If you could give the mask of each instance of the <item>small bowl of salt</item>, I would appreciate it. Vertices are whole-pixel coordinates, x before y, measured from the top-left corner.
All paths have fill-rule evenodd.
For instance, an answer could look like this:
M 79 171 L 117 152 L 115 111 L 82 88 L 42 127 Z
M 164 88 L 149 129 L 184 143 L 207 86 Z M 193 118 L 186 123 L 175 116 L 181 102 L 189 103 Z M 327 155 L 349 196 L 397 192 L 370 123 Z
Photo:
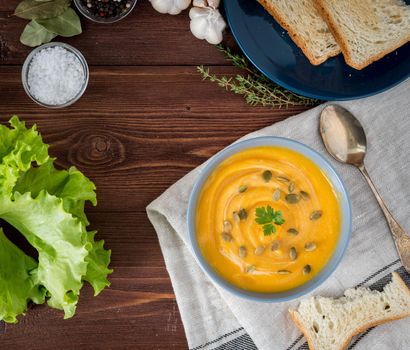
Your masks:
M 57 42 L 52 42 L 38 47 L 31 52 L 27 57 L 22 68 L 22 81 L 24 89 L 27 94 L 32 100 L 41 105 L 48 108 L 60 108 L 69 106 L 78 100 L 83 94 L 88 84 L 89 75 L 89 71 L 87 63 L 83 55 L 76 49 L 68 44 Z

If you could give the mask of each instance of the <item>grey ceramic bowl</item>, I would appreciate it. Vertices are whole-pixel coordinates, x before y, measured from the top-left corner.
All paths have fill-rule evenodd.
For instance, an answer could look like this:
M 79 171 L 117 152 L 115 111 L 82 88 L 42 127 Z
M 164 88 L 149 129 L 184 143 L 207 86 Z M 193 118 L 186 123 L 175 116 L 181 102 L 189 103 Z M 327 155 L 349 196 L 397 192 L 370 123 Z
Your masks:
M 225 149 L 212 158 L 205 166 L 201 172 L 194 186 L 189 200 L 187 218 L 187 222 L 189 233 L 189 238 L 194 255 L 198 263 L 206 274 L 217 284 L 226 290 L 236 295 L 245 299 L 264 302 L 282 302 L 291 300 L 304 295 L 312 291 L 327 279 L 333 272 L 340 262 L 348 245 L 351 232 L 351 206 L 347 191 L 342 181 L 330 163 L 318 153 L 309 147 L 296 141 L 284 138 L 274 137 L 260 137 L 236 143 Z M 295 151 L 303 155 L 313 161 L 327 176 L 333 185 L 339 196 L 339 200 L 341 211 L 341 230 L 336 249 L 332 256 L 326 265 L 315 277 L 304 284 L 294 289 L 288 291 L 277 293 L 261 293 L 244 290 L 228 282 L 224 279 L 208 264 L 201 251 L 197 241 L 195 225 L 196 211 L 200 194 L 203 186 L 209 176 L 217 166 L 227 158 L 241 151 L 258 146 L 277 146 L 287 148 Z
M 28 96 L 35 102 L 40 105 L 49 108 L 62 108 L 71 105 L 80 99 L 87 87 L 89 78 L 89 70 L 88 65 L 84 57 L 80 51 L 70 45 L 60 42 L 52 42 L 36 47 L 27 57 L 22 68 L 21 76 L 23 87 Z M 30 89 L 28 82 L 28 74 L 31 62 L 33 58 L 37 53 L 46 48 L 51 47 L 55 47 L 57 46 L 62 47 L 75 55 L 79 60 L 82 66 L 84 71 L 84 75 L 85 79 L 81 88 L 77 95 L 72 99 L 62 104 L 57 105 L 53 105 L 47 104 L 42 102 L 37 99 L 31 94 Z

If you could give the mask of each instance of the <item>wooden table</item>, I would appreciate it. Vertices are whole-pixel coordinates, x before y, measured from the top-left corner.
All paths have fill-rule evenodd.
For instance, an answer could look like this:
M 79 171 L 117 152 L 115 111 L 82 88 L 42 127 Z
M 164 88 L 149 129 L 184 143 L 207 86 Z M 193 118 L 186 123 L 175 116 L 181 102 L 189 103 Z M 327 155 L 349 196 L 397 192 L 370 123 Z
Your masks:
M 214 47 L 193 37 L 190 32 L 187 11 L 178 16 L 162 15 L 154 11 L 147 0 L 140 0 L 133 12 L 121 22 L 107 26 L 94 24 L 82 18 L 83 35 L 63 40 L 79 49 L 85 56 L 90 66 L 90 82 L 85 95 L 73 106 L 59 110 L 46 109 L 36 105 L 25 95 L 20 78 L 21 66 L 30 49 L 19 43 L 19 37 L 27 21 L 10 16 L 17 2 L 0 0 L 0 122 L 5 123 L 12 114 L 17 114 L 29 124 L 37 123 L 45 141 L 51 145 L 50 153 L 58 158 L 57 165 L 64 167 L 75 165 L 97 184 L 98 206 L 86 208 L 93 228 L 99 231 L 98 236 L 106 241 L 106 247 L 112 250 L 112 267 L 116 271 L 109 277 L 113 285 L 94 299 L 90 286 L 86 285 L 82 290 L 77 312 L 73 319 L 63 320 L 62 312 L 43 306 L 32 307 L 16 326 L 0 323 L 0 349 L 187 349 L 187 344 L 170 280 L 165 267 L 156 234 L 146 216 L 145 207 L 173 183 L 221 149 L 242 135 L 266 126 L 302 111 L 303 107 L 281 110 L 246 106 L 241 97 L 225 91 L 211 82 L 203 82 L 195 67 L 200 64 L 208 65 L 215 73 L 234 74 L 235 70 Z M 228 33 L 227 40 L 230 45 L 234 42 Z

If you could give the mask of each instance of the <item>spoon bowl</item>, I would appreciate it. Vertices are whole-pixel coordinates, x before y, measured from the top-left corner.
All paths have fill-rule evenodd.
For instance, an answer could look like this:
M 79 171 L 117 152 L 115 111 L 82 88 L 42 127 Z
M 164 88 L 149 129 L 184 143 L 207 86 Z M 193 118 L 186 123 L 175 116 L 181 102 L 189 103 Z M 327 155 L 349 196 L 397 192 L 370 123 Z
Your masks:
M 343 163 L 347 163 L 352 165 L 359 166 L 363 164 L 367 146 L 366 136 L 363 128 L 359 121 L 348 111 L 342 107 L 337 105 L 329 105 L 323 109 L 320 118 L 320 132 L 326 148 L 329 153 L 337 160 Z

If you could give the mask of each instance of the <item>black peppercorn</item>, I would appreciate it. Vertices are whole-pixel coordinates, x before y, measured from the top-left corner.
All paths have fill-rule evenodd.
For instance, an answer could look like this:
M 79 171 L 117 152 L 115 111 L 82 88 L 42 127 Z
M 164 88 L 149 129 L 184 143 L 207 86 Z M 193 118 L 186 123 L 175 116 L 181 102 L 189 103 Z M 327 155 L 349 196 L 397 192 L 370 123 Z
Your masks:
M 82 0 L 83 5 L 85 9 L 93 15 L 97 17 L 105 18 L 110 17 L 116 17 L 127 11 L 131 6 L 133 0 Z

